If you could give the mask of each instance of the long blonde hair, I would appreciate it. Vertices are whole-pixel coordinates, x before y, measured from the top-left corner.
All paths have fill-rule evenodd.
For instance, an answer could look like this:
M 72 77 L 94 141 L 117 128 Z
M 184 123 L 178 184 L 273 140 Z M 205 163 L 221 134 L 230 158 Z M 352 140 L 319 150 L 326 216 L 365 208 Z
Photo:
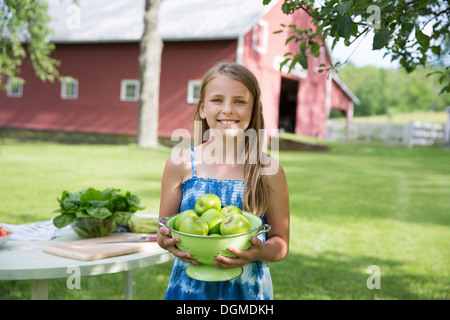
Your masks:
M 251 120 L 247 129 L 254 129 L 256 134 L 257 143 L 249 143 L 249 139 L 245 139 L 245 151 L 244 174 L 245 188 L 243 202 L 243 210 L 251 212 L 258 215 L 264 215 L 267 209 L 268 203 L 268 189 L 265 183 L 262 173 L 262 165 L 261 160 L 263 141 L 260 141 L 260 133 L 264 126 L 260 87 L 256 78 L 252 72 L 245 67 L 239 64 L 222 62 L 215 65 L 204 76 L 199 93 L 199 99 L 194 117 L 194 123 L 201 123 L 200 127 L 194 125 L 194 145 L 196 146 L 206 142 L 205 132 L 209 129 L 206 119 L 200 118 L 200 107 L 204 103 L 205 89 L 208 82 L 218 75 L 225 75 L 240 82 L 246 86 L 254 98 Z M 255 159 L 258 161 L 249 161 L 249 159 Z

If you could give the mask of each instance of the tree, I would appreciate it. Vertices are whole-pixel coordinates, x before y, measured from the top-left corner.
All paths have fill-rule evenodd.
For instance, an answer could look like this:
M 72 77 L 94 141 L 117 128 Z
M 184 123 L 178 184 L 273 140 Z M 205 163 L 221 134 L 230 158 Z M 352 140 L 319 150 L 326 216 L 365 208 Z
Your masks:
M 332 50 L 340 38 L 344 40 L 344 45 L 349 46 L 359 38 L 367 36 L 370 30 L 374 29 L 373 44 L 372 50 L 386 49 L 386 55 L 390 56 L 392 61 L 398 60 L 401 66 L 409 73 L 413 71 L 420 65 L 425 66 L 430 63 L 433 57 L 441 57 L 449 37 L 450 22 L 448 17 L 450 13 L 448 0 L 382 0 L 378 1 L 366 0 L 322 0 L 318 6 L 319 1 L 309 0 L 283 0 L 282 11 L 287 15 L 292 14 L 299 9 L 305 12 L 310 16 L 314 28 L 298 29 L 296 25 L 280 25 L 284 28 L 275 32 L 280 33 L 286 31 L 293 34 L 285 42 L 295 41 L 299 43 L 299 53 L 287 53 L 281 67 L 289 61 L 291 70 L 298 63 L 307 70 L 308 64 L 307 58 L 308 52 L 315 57 L 319 55 L 320 43 L 329 37 L 333 39 Z M 439 75 L 439 80 L 443 88 L 441 92 L 450 92 L 450 66 L 442 70 L 437 70 L 432 73 Z M 343 64 L 339 62 L 327 68 L 324 64 L 321 70 L 333 70 Z M 263 0 L 265 6 L 273 0 Z
M 6 79 L 15 79 L 19 73 L 23 61 L 28 57 L 37 76 L 43 81 L 53 81 L 60 78 L 58 68 L 60 62 L 50 57 L 56 46 L 48 40 L 48 36 L 53 32 L 48 26 L 50 19 L 47 12 L 48 6 L 46 1 L 40 0 L 0 0 L 0 90 L 6 90 Z M 140 89 L 138 130 L 138 144 L 143 147 L 156 147 L 158 143 L 158 121 L 160 66 L 163 43 L 158 32 L 158 13 L 161 0 L 145 0 L 144 31 L 140 45 L 140 53 L 139 60 L 141 84 Z M 73 0 L 75 4 L 79 0 Z
M 138 135 L 138 144 L 142 147 L 149 147 L 154 148 L 158 146 L 158 128 L 159 106 L 159 87 L 160 79 L 161 59 L 163 43 L 158 31 L 158 15 L 161 0 L 146 0 L 145 4 L 144 27 L 144 31 L 140 45 L 140 54 L 139 59 L 141 84 L 140 89 Z
M 366 66 L 359 68 L 351 64 L 347 64 L 339 70 L 340 77 L 353 92 L 358 96 L 360 103 L 354 110 L 354 116 L 364 116 L 380 114 L 386 114 L 390 115 L 396 113 L 419 111 L 444 111 L 445 108 L 450 105 L 450 95 L 447 94 L 439 95 L 439 83 L 437 77 L 426 77 L 434 69 L 430 68 L 419 67 L 412 74 L 408 74 L 404 69 L 385 69 L 372 66 Z
M 29 0 L 0 0 L 0 89 L 5 91 L 6 85 L 5 79 L 14 79 L 20 72 L 20 68 L 27 55 L 37 76 L 43 81 L 48 81 L 53 82 L 59 75 L 57 68 L 59 62 L 49 56 L 56 46 L 48 40 L 48 36 L 51 32 L 47 25 L 50 20 L 47 14 L 47 4 L 45 1 Z

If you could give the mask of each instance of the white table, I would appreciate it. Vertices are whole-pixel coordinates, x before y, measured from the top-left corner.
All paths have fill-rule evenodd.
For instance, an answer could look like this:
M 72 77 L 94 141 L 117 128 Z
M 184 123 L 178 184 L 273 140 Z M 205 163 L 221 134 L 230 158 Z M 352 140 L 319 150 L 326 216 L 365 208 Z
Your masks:
M 82 239 L 70 229 L 61 231 L 61 236 L 49 241 L 22 241 L 10 240 L 0 248 L 0 281 L 7 280 L 31 280 L 31 299 L 35 299 L 44 300 L 48 299 L 48 281 L 51 279 L 66 278 L 67 279 L 75 274 L 71 267 L 79 268 L 80 276 L 87 276 L 123 272 L 124 274 L 124 289 L 125 299 L 132 299 L 132 270 L 151 266 L 171 260 L 173 256 L 165 250 L 160 248 L 143 252 L 125 255 L 92 261 L 83 261 L 64 258 L 53 255 L 43 252 L 43 248 L 50 245 Z

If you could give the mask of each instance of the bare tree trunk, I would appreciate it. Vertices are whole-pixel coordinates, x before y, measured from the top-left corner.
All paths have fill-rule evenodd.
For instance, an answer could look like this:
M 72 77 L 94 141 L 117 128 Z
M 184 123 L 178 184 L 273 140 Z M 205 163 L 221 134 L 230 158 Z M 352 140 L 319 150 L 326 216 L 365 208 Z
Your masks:
M 140 72 L 140 92 L 139 107 L 138 130 L 138 142 L 139 146 L 148 148 L 156 148 L 158 145 L 158 129 L 159 107 L 159 97 L 161 58 L 163 43 L 158 31 L 158 15 L 161 0 L 145 0 L 144 30 L 140 45 L 140 54 L 139 58 Z

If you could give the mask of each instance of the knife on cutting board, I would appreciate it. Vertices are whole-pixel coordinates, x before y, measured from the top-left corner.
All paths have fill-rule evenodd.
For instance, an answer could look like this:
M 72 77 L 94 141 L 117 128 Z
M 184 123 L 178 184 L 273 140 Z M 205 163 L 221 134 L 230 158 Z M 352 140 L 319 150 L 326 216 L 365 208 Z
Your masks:
M 156 236 L 144 236 L 137 239 L 122 240 L 116 241 L 112 241 L 100 242 L 103 243 L 121 243 L 138 242 L 154 242 L 158 239 L 157 238 Z

